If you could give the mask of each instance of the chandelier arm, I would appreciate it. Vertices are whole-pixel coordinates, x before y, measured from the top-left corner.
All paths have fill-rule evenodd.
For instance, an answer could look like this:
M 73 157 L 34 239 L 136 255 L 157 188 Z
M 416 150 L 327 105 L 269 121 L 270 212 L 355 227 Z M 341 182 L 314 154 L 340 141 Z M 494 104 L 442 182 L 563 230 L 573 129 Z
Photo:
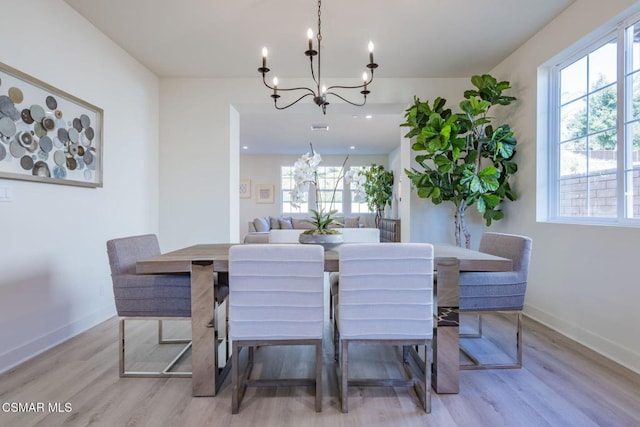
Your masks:
M 334 92 L 327 92 L 327 95 L 330 95 L 329 94 L 337 97 L 345 102 L 354 106 L 364 106 L 366 103 L 366 96 L 364 96 L 364 99 L 362 103 L 356 103 L 348 100 L 342 96 Z
M 345 86 L 337 85 L 331 86 L 327 88 L 327 91 L 334 89 L 356 89 L 363 88 L 367 85 L 369 85 L 369 82 L 365 83 L 367 84 L 356 85 L 358 86 Z
M 305 87 L 284 88 L 283 88 L 277 87 L 277 90 L 278 92 L 283 91 L 295 91 L 302 90 L 310 92 L 305 95 L 305 96 L 309 96 L 310 95 L 315 96 L 316 94 L 311 88 Z
M 276 89 L 278 91 L 288 91 L 305 90 L 309 92 L 309 93 L 304 96 L 312 95 L 315 96 L 315 92 L 311 89 L 307 87 L 282 88 L 279 87 L 275 88 L 267 83 L 266 80 L 265 76 L 263 74 L 263 82 L 266 87 L 272 90 Z
M 371 76 L 367 82 L 360 85 L 354 86 L 345 86 L 337 85 L 331 86 L 327 88 L 328 91 L 334 89 L 355 89 L 364 88 L 372 83 L 374 79 L 373 73 L 372 69 Z
M 306 93 L 308 94 L 303 95 L 291 103 L 281 107 L 277 105 L 277 99 L 274 99 L 274 105 L 276 109 L 281 110 L 288 108 L 292 106 L 301 100 L 307 97 L 313 95 L 310 93 Z

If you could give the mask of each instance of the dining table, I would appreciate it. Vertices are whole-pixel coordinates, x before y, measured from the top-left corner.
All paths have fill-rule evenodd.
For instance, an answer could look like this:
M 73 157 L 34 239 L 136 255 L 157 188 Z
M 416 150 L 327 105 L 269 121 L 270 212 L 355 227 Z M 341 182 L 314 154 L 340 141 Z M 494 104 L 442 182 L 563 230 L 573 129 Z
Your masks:
M 229 248 L 235 244 L 229 243 L 218 243 L 214 244 L 198 244 L 137 261 L 136 266 L 136 274 L 190 273 L 191 284 L 192 366 L 192 396 L 215 396 L 230 368 L 230 355 L 225 353 L 223 366 L 219 367 L 217 333 L 212 327 L 211 318 L 217 291 L 214 278 L 217 272 L 228 272 Z M 432 384 L 437 393 L 459 393 L 459 290 L 458 279 L 460 272 L 478 271 L 487 272 L 510 271 L 512 267 L 512 260 L 477 251 L 446 244 L 438 244 L 434 245 L 434 269 L 437 273 L 434 333 Z M 326 251 L 324 259 L 326 272 L 339 272 L 339 249 Z M 414 357 L 422 357 L 413 351 Z

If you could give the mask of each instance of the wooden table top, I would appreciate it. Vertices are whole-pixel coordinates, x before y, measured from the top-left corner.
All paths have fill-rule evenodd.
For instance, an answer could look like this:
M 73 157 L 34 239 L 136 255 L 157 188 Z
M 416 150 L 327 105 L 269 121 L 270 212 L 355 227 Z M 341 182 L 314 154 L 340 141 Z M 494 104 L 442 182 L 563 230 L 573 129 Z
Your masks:
M 224 243 L 220 244 L 199 244 L 163 254 L 159 256 L 138 261 L 135 270 L 139 274 L 190 272 L 192 261 L 213 262 L 215 271 L 228 271 L 228 250 L 235 244 Z M 460 271 L 510 271 L 512 267 L 512 260 L 476 251 L 445 244 L 434 244 L 434 254 L 436 262 L 443 258 L 458 258 L 460 262 Z M 326 251 L 325 256 L 325 271 L 339 271 L 338 264 L 338 251 Z

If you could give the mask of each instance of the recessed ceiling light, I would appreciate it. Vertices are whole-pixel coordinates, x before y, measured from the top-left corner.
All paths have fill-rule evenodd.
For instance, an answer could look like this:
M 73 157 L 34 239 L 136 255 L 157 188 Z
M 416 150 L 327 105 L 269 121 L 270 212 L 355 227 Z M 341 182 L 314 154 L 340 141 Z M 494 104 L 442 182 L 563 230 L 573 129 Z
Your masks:
M 349 150 L 355 150 L 355 148 L 357 147 L 353 146 L 348 147 L 351 149 Z
M 374 116 L 370 115 L 366 115 L 365 117 L 366 119 L 370 119 Z
M 243 146 L 242 147 L 243 150 L 248 150 L 249 147 L 245 145 Z

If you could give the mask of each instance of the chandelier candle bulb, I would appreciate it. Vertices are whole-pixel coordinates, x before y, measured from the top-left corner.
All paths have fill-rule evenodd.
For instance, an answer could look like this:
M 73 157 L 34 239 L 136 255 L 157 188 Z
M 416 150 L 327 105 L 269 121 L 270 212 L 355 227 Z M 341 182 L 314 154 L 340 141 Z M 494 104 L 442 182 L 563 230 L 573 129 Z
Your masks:
M 374 46 L 373 42 L 370 41 L 368 44 L 369 55 L 370 63 L 371 64 L 375 63 L 374 62 L 373 57 Z
M 274 96 L 277 93 L 278 79 L 279 78 L 275 77 L 273 79 L 273 84 Z
M 263 47 L 262 52 L 262 67 L 265 68 L 266 68 L 266 61 L 268 53 L 268 51 L 266 47 Z
M 313 33 L 311 28 L 310 27 L 307 31 L 308 43 L 308 50 L 311 51 L 313 47 L 312 45 Z
M 363 73 L 362 78 L 364 82 L 363 86 L 364 88 L 363 89 L 360 93 L 363 95 L 365 100 L 366 100 L 366 97 L 370 92 L 367 87 L 369 82 L 369 77 L 366 71 L 364 72 Z

